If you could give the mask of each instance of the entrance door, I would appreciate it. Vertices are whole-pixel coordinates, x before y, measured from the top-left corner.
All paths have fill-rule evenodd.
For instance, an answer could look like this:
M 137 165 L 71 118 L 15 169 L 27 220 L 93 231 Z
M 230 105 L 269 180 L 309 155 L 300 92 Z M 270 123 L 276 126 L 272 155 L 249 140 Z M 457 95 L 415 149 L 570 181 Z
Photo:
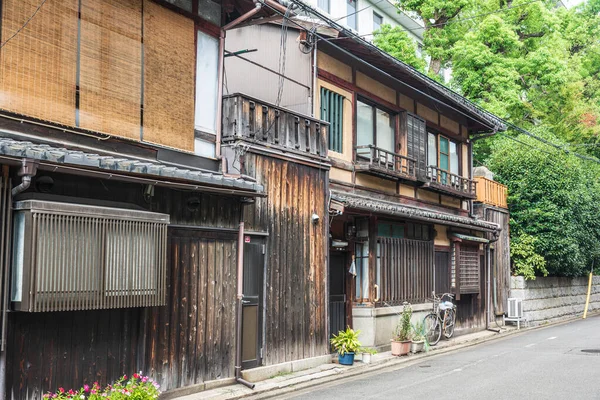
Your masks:
M 263 321 L 262 323 L 263 295 L 263 275 L 265 255 L 265 240 L 261 238 L 246 236 L 244 246 L 244 257 L 242 315 L 242 368 L 246 369 L 255 367 L 261 364 L 262 333 Z
M 330 322 L 330 335 L 337 334 L 340 330 L 344 330 L 347 324 L 346 313 L 346 262 L 347 258 L 345 252 L 330 250 L 329 280 L 329 300 Z

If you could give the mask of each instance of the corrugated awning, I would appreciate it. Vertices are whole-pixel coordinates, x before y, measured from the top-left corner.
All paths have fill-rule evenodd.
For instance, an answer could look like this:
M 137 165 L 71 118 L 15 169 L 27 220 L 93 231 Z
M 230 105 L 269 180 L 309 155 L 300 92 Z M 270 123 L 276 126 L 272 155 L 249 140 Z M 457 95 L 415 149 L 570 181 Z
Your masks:
M 450 236 L 453 237 L 463 240 L 468 241 L 482 243 L 486 243 L 486 244 L 490 242 L 488 239 L 480 237 L 467 235 L 458 233 L 451 233 Z
M 45 144 L 38 144 L 27 141 L 20 141 L 8 138 L 0 137 L 0 158 L 26 159 L 38 160 L 42 169 L 75 174 L 79 171 L 83 174 L 92 174 L 99 177 L 103 174 L 109 179 L 128 181 L 150 184 L 175 188 L 179 187 L 194 190 L 251 196 L 263 195 L 263 186 L 250 180 L 236 177 L 230 177 L 213 171 L 185 169 L 147 161 L 130 158 L 121 158 L 56 147 Z
M 433 223 L 483 231 L 492 232 L 501 231 L 500 225 L 494 223 L 453 214 L 444 213 L 436 210 L 406 205 L 356 194 L 343 192 L 336 190 L 331 190 L 332 199 L 341 201 L 350 208 L 369 212 L 387 214 L 405 218 Z

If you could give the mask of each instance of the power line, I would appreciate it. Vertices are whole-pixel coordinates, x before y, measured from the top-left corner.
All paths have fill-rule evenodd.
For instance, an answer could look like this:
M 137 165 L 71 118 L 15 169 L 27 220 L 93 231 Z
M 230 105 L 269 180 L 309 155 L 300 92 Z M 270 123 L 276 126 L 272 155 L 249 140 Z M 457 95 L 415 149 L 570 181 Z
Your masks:
M 387 0 L 378 0 L 378 1 L 367 6 L 359 10 L 336 19 L 333 21 L 337 22 L 341 20 L 350 16 L 355 15 L 361 12 L 378 4 Z
M 29 18 L 17 31 L 4 42 L 0 45 L 0 49 L 1 49 L 22 31 L 36 15 L 44 4 L 48 1 L 47 0 L 43 0 L 39 5 L 32 15 Z

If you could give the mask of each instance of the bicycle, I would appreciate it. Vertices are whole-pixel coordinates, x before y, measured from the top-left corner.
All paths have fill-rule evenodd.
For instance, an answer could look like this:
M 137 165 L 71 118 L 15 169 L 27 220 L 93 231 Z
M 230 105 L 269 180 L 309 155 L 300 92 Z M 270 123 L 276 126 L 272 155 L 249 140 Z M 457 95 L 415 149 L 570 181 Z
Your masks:
M 437 344 L 441 338 L 442 330 L 446 339 L 453 337 L 456 318 L 456 305 L 450 300 L 454 300 L 454 295 L 450 293 L 445 293 L 438 297 L 432 292 L 433 309 L 432 312 L 425 316 L 423 323 L 426 337 L 428 344 L 432 346 Z M 449 300 L 443 301 L 444 298 L 448 298 Z

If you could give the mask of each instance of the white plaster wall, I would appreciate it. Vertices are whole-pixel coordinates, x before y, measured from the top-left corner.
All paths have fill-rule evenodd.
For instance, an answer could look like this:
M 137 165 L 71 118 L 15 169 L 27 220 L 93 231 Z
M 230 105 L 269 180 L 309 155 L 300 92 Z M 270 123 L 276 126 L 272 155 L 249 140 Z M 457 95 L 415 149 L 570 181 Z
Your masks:
M 583 315 L 588 283 L 588 277 L 574 278 L 540 277 L 528 281 L 521 277 L 511 277 L 510 297 L 523 299 L 523 314 L 528 325 L 539 325 L 567 318 Z M 593 277 L 592 290 L 588 312 L 600 311 L 600 277 Z

